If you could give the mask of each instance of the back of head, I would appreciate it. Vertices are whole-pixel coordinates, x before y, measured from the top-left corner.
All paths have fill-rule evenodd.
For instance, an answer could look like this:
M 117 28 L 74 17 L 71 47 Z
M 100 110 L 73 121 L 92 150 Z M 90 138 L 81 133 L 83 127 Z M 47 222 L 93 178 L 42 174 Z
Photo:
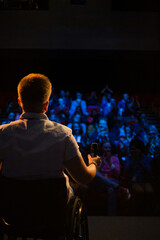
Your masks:
M 46 102 L 49 101 L 50 93 L 51 95 L 52 85 L 49 79 L 44 75 L 37 73 L 32 73 L 22 78 L 18 85 L 17 89 L 18 93 L 18 97 L 21 103 L 22 103 L 22 107 L 25 112 L 43 112 L 43 107 Z

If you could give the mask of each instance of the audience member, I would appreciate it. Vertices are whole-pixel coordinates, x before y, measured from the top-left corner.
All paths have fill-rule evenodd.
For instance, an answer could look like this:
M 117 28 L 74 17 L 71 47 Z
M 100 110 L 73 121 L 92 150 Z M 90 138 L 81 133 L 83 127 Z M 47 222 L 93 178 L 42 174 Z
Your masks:
M 71 105 L 70 92 L 68 91 L 65 92 L 64 90 L 60 90 L 60 97 L 58 98 L 62 98 L 65 105 L 66 106 L 70 108 Z
M 145 146 L 143 142 L 139 139 L 133 139 L 130 143 L 130 155 L 126 158 L 125 167 L 125 172 L 128 178 L 128 186 L 130 189 L 132 196 L 132 214 L 136 215 L 140 215 L 149 214 L 153 213 L 154 202 L 154 193 L 152 185 L 152 177 L 151 162 L 149 158 L 145 155 Z
M 109 133 L 108 129 L 107 120 L 106 118 L 100 118 L 99 121 L 97 128 L 97 131 L 94 133 L 93 134 L 91 137 L 92 137 L 92 141 L 95 142 L 99 143 L 100 145 L 103 142 L 107 140 L 109 140 Z
M 107 193 L 107 203 L 108 215 L 111 216 L 115 216 L 117 212 L 117 192 L 119 188 L 119 184 L 120 166 L 119 159 L 115 156 L 113 154 L 111 149 L 111 145 L 109 141 L 106 141 L 102 143 L 101 156 L 102 161 L 99 169 L 93 182 L 92 181 L 92 186 L 94 186 L 97 191 Z
M 128 116 L 134 114 L 134 100 L 129 98 L 129 97 L 128 93 L 124 93 L 123 95 L 123 99 L 119 101 L 117 106 L 118 108 L 118 114 L 121 116 Z
M 117 181 L 115 182 L 119 181 L 120 171 L 120 164 L 119 160 L 117 156 L 113 155 L 114 153 L 114 149 L 113 151 L 114 145 L 113 147 L 109 141 L 106 141 L 102 143 L 102 146 L 100 152 L 101 159 L 102 161 L 100 167 L 98 171 L 104 176 L 108 178 Z
M 65 94 L 65 102 L 66 106 L 68 106 L 70 108 L 72 100 L 71 99 L 70 95 L 70 91 L 66 91 Z
M 132 126 L 128 125 L 124 125 L 124 132 L 121 136 L 120 134 L 118 145 L 118 152 L 120 153 L 119 155 L 120 159 L 123 159 L 121 160 L 126 159 L 124 158 L 128 155 L 129 151 L 130 142 L 134 139 L 136 134 L 134 132 Z
M 87 99 L 87 106 L 99 106 L 98 99 L 97 94 L 96 96 L 96 91 L 92 91 L 90 94 L 90 95 Z
M 77 122 L 74 122 L 72 125 L 72 133 L 75 138 L 77 143 L 80 144 L 80 143 L 83 144 L 83 132 L 81 124 Z
M 101 106 L 102 115 L 105 117 L 108 116 L 108 115 L 110 112 L 115 110 L 116 108 L 116 102 L 114 98 L 112 98 L 110 93 L 107 93 L 106 96 L 105 95 L 102 99 Z
M 7 120 L 6 120 L 2 122 L 2 125 L 5 124 L 9 123 L 13 121 L 15 121 L 16 115 L 16 113 L 11 111 L 11 112 L 8 113 L 8 117 Z
M 67 123 L 66 120 L 68 119 L 69 113 L 69 107 L 67 106 L 66 105 L 64 101 L 65 101 L 64 98 L 59 98 L 58 100 L 58 104 L 54 109 L 55 114 L 57 114 L 58 118 L 59 118 L 61 123 L 65 124 Z
M 97 120 L 98 122 L 99 117 L 100 113 L 99 115 L 100 109 L 100 108 L 96 106 L 90 106 L 90 108 L 89 106 L 87 110 L 89 114 L 89 116 L 87 118 L 87 123 L 90 124 L 96 124 Z
M 148 156 L 152 159 L 153 159 L 158 156 L 159 156 L 160 146 L 160 138 L 159 138 L 157 129 L 155 125 L 151 125 L 149 126 L 148 135 L 148 145 L 147 143 Z
M 93 138 L 92 137 L 96 132 L 97 130 L 95 124 L 89 124 L 87 128 L 86 137 L 86 147 L 88 150 L 89 153 L 91 143 L 93 142 Z
M 54 111 L 55 110 L 51 111 L 50 112 L 48 115 L 49 120 L 52 121 L 57 122 L 55 123 L 60 123 L 60 119 L 58 118 L 57 113 L 56 115 Z
M 86 154 L 85 150 L 86 144 L 86 135 L 83 134 L 83 130 L 82 125 L 78 122 L 74 122 L 72 125 L 72 133 L 74 137 L 75 138 L 77 143 L 78 143 L 80 150 L 82 154 L 82 156 L 86 157 L 85 156 L 85 152 Z
M 77 92 L 76 95 L 76 100 L 73 100 L 71 104 L 70 111 L 69 109 L 70 118 L 73 116 L 76 111 L 77 107 L 79 107 L 83 115 L 87 116 L 89 115 L 87 111 L 87 105 L 85 100 L 82 100 L 82 94 L 79 92 Z
M 138 116 L 137 120 L 138 118 L 138 122 L 133 124 L 133 129 L 136 134 L 136 137 L 143 141 L 145 145 L 146 146 L 148 142 L 148 138 L 147 134 L 148 136 L 149 125 L 146 118 L 146 114 L 142 113 Z
M 82 123 L 82 115 L 79 113 L 75 113 L 72 118 L 71 120 L 70 118 L 70 121 L 67 126 L 72 129 L 72 124 L 75 123 L 80 123 L 81 127 L 82 127 L 83 135 L 87 134 L 86 133 L 86 125 L 83 121 Z

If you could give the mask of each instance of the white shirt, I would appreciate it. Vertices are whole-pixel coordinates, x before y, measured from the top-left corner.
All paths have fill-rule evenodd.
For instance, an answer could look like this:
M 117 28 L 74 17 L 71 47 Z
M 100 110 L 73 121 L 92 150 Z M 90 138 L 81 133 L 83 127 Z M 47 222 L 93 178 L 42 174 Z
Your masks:
M 33 113 L 23 113 L 19 120 L 0 126 L 0 159 L 3 160 L 2 168 L 2 172 L 4 176 L 10 177 L 39 178 L 49 178 L 62 177 L 64 176 L 63 169 L 63 163 L 76 157 L 81 155 L 78 145 L 72 133 L 71 129 L 65 126 L 49 120 L 45 114 Z

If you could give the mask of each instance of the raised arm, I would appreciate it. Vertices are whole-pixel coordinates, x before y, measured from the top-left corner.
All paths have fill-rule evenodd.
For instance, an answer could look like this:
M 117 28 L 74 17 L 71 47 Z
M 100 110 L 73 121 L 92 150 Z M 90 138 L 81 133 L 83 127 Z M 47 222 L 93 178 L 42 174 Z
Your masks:
M 96 174 L 97 169 L 99 166 L 101 161 L 99 156 L 93 158 L 89 155 L 88 154 L 89 166 L 86 165 L 84 161 L 82 156 L 79 156 L 70 160 L 65 162 L 64 165 L 65 168 L 69 174 L 77 183 L 82 184 L 87 184 L 91 182 L 95 176 Z

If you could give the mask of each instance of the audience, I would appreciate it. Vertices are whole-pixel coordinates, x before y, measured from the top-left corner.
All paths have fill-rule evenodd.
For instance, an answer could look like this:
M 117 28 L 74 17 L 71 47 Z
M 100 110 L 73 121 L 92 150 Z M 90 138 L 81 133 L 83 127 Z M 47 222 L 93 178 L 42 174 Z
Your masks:
M 99 154 L 103 160 L 96 177 L 95 182 L 99 189 L 105 189 L 109 197 L 108 204 L 108 215 L 116 215 L 117 201 L 117 189 L 119 189 L 121 182 L 118 180 L 123 179 L 127 188 L 129 188 L 131 195 L 131 205 L 132 213 L 140 215 L 145 213 L 152 214 L 146 210 L 149 205 L 152 211 L 153 207 L 154 192 L 158 192 L 160 200 L 160 140 L 158 136 L 158 131 L 155 125 L 149 125 L 145 113 L 139 114 L 140 105 L 137 98 L 135 100 L 128 93 L 124 93 L 123 97 L 120 101 L 116 94 L 106 85 L 104 89 L 99 93 L 93 91 L 82 97 L 82 93 L 77 92 L 74 100 L 70 97 L 70 92 L 62 90 L 58 94 L 52 91 L 48 110 L 47 114 L 49 119 L 58 123 L 62 123 L 72 129 L 73 134 L 85 159 L 90 150 L 90 146 L 92 142 L 97 142 L 99 147 Z M 18 119 L 20 112 L 17 107 L 17 103 L 12 102 L 6 108 L 5 117 L 0 120 L 1 124 L 5 124 Z M 145 208 L 140 209 L 138 204 L 144 205 L 145 200 Z

